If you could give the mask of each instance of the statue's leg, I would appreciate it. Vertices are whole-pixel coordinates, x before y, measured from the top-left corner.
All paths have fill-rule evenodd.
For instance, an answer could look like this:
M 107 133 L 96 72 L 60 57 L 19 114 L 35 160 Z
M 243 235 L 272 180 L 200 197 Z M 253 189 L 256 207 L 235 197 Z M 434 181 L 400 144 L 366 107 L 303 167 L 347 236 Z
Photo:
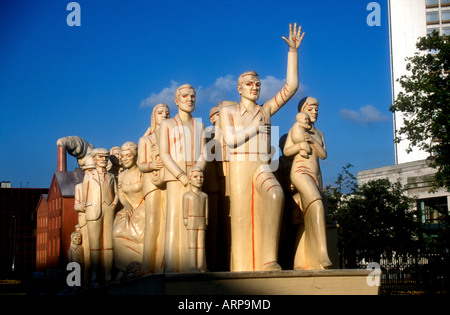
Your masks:
M 260 244 L 257 244 L 257 248 L 261 251 L 258 255 L 259 261 L 257 269 L 264 270 L 281 270 L 281 267 L 278 263 L 278 249 L 282 216 L 284 204 L 284 193 L 278 181 L 270 170 L 260 166 L 255 174 L 254 179 L 254 188 L 258 195 L 257 208 L 255 209 L 256 217 L 256 221 L 259 226 L 254 231 L 260 235 L 255 239 L 259 239 Z
M 197 230 L 195 229 L 189 229 L 188 232 L 188 245 L 189 265 L 189 271 L 194 273 L 197 269 L 198 262 L 197 261 L 197 253 L 198 247 L 197 240 Z
M 102 261 L 102 242 L 103 226 L 102 217 L 98 220 L 92 221 L 87 221 L 87 226 L 88 230 L 90 251 L 91 269 L 91 280 L 93 284 L 98 284 L 100 279 L 100 269 Z
M 155 273 L 155 267 L 157 244 L 157 240 L 160 228 L 160 224 L 161 202 L 160 190 L 158 189 L 154 191 L 149 193 L 145 198 L 145 222 L 144 243 L 142 268 L 144 273 Z
M 112 280 L 112 272 L 114 260 L 113 245 L 113 233 L 112 233 L 114 218 L 114 213 L 113 209 L 107 209 L 104 214 L 103 221 L 103 250 L 104 250 L 103 254 L 104 264 L 105 280 L 109 282 Z
M 254 253 L 252 239 L 252 180 L 255 169 L 251 167 L 251 163 L 234 161 L 229 163 L 230 179 L 230 198 L 231 232 L 231 271 L 250 271 L 254 270 Z
M 182 209 L 178 206 L 182 196 L 180 194 L 178 182 L 174 181 L 167 182 L 167 190 L 166 223 L 164 257 L 164 272 L 180 272 L 179 241 L 179 222 L 180 216 L 178 212 Z
M 328 254 L 326 238 L 326 223 L 325 219 L 323 201 L 320 199 L 313 201 L 305 212 L 305 229 L 306 237 L 305 250 L 309 253 L 310 258 L 310 268 L 315 269 L 325 269 L 331 266 L 332 264 Z

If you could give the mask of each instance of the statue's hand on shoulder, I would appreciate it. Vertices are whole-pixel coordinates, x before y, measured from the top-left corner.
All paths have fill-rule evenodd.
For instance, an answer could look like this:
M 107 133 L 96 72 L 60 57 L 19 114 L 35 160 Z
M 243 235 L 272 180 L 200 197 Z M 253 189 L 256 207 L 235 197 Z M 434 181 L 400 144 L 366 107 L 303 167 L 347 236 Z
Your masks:
M 286 42 L 290 48 L 290 51 L 295 52 L 297 52 L 303 39 L 305 35 L 305 33 L 301 34 L 301 26 L 299 26 L 297 31 L 297 24 L 295 23 L 293 28 L 292 29 L 292 24 L 289 24 L 289 38 L 283 37 L 285 36 L 282 37 Z

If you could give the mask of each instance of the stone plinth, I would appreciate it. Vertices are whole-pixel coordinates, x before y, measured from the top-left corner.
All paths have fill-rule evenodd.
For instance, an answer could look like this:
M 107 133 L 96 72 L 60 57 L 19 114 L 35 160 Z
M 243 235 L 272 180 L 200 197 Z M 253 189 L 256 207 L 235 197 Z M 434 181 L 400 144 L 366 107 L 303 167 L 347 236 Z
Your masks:
M 96 293 L 118 295 L 377 295 L 379 291 L 379 286 L 368 286 L 367 279 L 371 270 L 328 270 L 306 271 L 290 271 L 252 272 L 225 272 L 182 274 L 155 274 L 118 284 L 96 289 Z

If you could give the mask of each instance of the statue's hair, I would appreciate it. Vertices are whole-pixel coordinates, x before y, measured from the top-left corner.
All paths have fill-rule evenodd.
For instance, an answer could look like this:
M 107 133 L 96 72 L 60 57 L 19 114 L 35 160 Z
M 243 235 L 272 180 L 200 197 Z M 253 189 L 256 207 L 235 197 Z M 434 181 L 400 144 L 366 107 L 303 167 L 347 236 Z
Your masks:
M 307 105 L 311 105 L 313 104 L 318 106 L 319 104 L 318 100 L 316 98 L 308 96 L 309 97 L 304 97 L 303 100 L 302 98 L 298 104 L 298 112 L 300 112 L 304 110 L 304 109 Z
M 193 89 L 195 93 L 195 89 L 192 85 L 188 84 L 182 84 L 184 85 L 179 86 L 176 91 L 175 94 L 175 99 L 177 99 L 179 95 L 181 90 L 187 88 Z
M 254 71 L 248 71 L 243 73 L 239 76 L 238 81 L 238 85 L 237 83 L 238 88 L 240 87 L 244 80 L 244 77 L 247 76 L 255 76 L 259 78 L 259 75 Z
M 128 141 L 123 144 L 121 148 L 122 151 L 130 150 L 133 154 L 133 155 L 137 155 L 137 149 L 138 147 L 136 143 L 131 141 Z
M 189 174 L 189 178 L 191 178 L 193 172 L 199 172 L 203 173 L 203 171 L 200 167 L 196 166 L 195 166 L 190 170 Z

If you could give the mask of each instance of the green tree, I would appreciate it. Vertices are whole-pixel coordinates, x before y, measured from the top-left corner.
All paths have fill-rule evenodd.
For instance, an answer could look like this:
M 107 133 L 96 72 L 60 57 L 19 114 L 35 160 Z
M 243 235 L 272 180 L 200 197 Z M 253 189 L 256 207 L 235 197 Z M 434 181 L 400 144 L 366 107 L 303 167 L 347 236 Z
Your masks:
M 416 252 L 420 245 L 421 235 L 421 229 L 420 216 L 415 209 L 413 200 L 405 195 L 403 187 L 399 182 L 393 184 L 386 179 L 373 180 L 358 187 L 356 183 L 356 178 L 349 172 L 352 165 L 348 164 L 343 169 L 336 182 L 337 188 L 333 190 L 326 189 L 329 213 L 333 215 L 339 225 L 338 240 L 341 259 L 341 266 L 345 268 L 355 268 L 357 257 L 378 261 L 380 254 L 403 253 L 411 253 Z M 348 194 L 338 190 L 346 187 L 351 189 Z
M 404 135 L 410 142 L 409 151 L 414 146 L 422 149 L 430 154 L 430 166 L 437 169 L 434 179 L 434 187 L 446 187 L 450 192 L 450 139 L 449 135 L 450 115 L 450 93 L 449 78 L 450 64 L 450 45 L 448 36 L 441 36 L 436 31 L 424 37 L 420 38 L 417 44 L 418 52 L 412 57 L 407 58 L 408 63 L 406 68 L 411 73 L 402 76 L 397 80 L 403 89 L 397 96 L 396 101 L 390 107 L 391 112 L 402 112 L 404 116 L 404 126 L 399 129 L 395 139 L 398 144 Z

